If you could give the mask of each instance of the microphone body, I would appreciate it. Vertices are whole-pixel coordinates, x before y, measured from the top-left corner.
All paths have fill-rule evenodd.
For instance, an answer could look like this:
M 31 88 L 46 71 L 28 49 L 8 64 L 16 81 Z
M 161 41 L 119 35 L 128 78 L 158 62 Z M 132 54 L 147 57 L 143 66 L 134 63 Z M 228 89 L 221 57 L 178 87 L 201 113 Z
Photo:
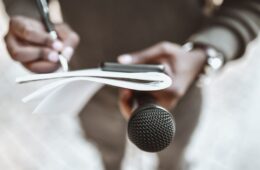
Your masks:
M 147 152 L 157 152 L 162 150 L 166 148 L 172 141 L 175 134 L 175 122 L 173 117 L 171 113 L 162 107 L 156 104 L 154 97 L 147 93 L 141 92 L 135 92 L 134 96 L 135 100 L 133 112 L 131 117 L 128 123 L 128 135 L 130 140 L 139 148 Z
M 162 150 L 168 146 L 171 142 L 175 134 L 175 122 L 171 113 L 162 107 L 156 104 L 155 100 L 152 96 L 147 93 L 143 92 L 135 92 L 134 95 L 135 102 L 134 103 L 134 110 L 130 119 L 128 123 L 128 135 L 130 140 L 138 147 L 142 150 L 149 152 L 157 152 Z M 103 71 L 126 72 L 134 73 L 139 72 L 137 73 L 146 72 L 164 72 L 165 70 L 164 65 L 133 64 L 129 65 L 124 65 L 116 63 L 102 63 L 101 68 Z

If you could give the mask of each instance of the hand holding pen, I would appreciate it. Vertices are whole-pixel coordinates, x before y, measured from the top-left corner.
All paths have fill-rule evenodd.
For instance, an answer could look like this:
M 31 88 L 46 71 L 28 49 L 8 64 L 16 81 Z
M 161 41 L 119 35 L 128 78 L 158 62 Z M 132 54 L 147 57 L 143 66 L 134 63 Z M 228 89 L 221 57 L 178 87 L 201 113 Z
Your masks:
M 44 23 L 34 19 L 28 17 L 22 16 L 16 16 L 10 18 L 10 23 L 8 32 L 5 38 L 6 46 L 12 58 L 20 63 L 29 70 L 36 73 L 48 73 L 52 72 L 56 70 L 61 66 L 59 58 L 59 52 L 69 61 L 72 56 L 73 56 L 74 50 L 77 46 L 79 42 L 79 37 L 70 27 L 63 23 L 53 24 L 53 27 L 57 34 L 59 38 L 55 40 L 50 34 L 47 29 Z
M 38 7 L 43 21 L 48 32 L 53 40 L 58 40 L 58 35 L 56 31 L 55 30 L 54 26 L 50 20 L 49 11 L 48 5 L 46 0 L 36 0 L 37 2 Z M 58 58 L 63 70 L 65 72 L 69 70 L 68 63 L 67 57 L 66 59 L 60 50 L 58 53 Z

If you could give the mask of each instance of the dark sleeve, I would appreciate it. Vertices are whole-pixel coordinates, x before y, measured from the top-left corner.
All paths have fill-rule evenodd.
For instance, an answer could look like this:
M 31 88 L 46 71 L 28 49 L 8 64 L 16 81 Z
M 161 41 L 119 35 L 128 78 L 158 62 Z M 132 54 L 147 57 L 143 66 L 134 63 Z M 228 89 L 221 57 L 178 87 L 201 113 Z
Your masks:
M 37 9 L 36 0 L 3 0 L 5 7 L 6 10 L 9 16 L 20 15 L 21 15 L 33 18 L 39 19 L 40 17 L 40 15 Z
M 260 29 L 260 0 L 224 0 L 223 4 L 207 22 L 207 24 L 204 29 L 199 32 L 191 37 L 191 41 L 210 45 L 214 47 L 220 51 L 226 56 L 226 60 L 231 60 L 242 56 L 249 42 L 253 40 L 257 35 Z

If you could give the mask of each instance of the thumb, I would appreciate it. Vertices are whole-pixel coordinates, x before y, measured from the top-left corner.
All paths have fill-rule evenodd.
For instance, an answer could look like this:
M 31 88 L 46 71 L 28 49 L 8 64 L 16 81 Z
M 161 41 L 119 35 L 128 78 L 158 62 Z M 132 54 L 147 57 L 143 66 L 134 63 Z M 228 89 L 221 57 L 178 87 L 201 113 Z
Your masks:
M 119 56 L 117 60 L 118 60 L 119 63 L 124 64 L 146 64 L 150 62 L 151 62 L 151 60 L 150 56 L 141 55 L 141 53 L 135 53 L 131 54 L 124 54 Z
M 162 57 L 162 51 L 160 45 L 161 44 L 158 45 L 158 44 L 148 48 L 141 51 L 136 52 L 129 54 L 124 54 L 119 56 L 118 58 L 118 62 L 122 64 L 146 64 L 156 62 Z
M 134 59 L 134 57 L 130 54 L 122 54 L 124 55 L 120 55 L 117 60 L 118 60 L 119 63 L 124 64 L 135 64 Z
M 150 60 L 154 58 L 154 54 L 155 54 L 153 49 L 151 48 L 152 49 L 148 49 L 141 51 L 128 54 L 124 54 L 119 56 L 118 58 L 118 62 L 122 64 L 146 64 L 152 61 Z

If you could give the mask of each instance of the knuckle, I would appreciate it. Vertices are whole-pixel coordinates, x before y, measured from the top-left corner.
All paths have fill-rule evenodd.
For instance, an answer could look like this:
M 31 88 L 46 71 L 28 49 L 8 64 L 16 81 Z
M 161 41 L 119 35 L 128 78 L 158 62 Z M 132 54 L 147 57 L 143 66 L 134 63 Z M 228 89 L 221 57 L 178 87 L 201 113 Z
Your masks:
M 173 44 L 171 42 L 165 41 L 163 43 L 162 41 L 159 45 L 160 49 L 162 52 L 163 53 L 167 55 L 172 55 L 173 51 Z
M 80 38 L 78 34 L 74 32 L 72 32 L 70 36 L 70 37 L 74 44 L 75 42 L 76 46 L 80 41 Z
M 39 70 L 38 69 L 38 73 L 50 73 L 56 71 L 59 67 L 59 65 L 57 64 L 53 64 L 43 69 Z
M 16 16 L 12 16 L 11 19 L 12 20 L 16 20 L 17 21 L 23 19 L 25 17 L 18 15 L 14 15 Z
M 172 43 L 168 41 L 163 41 L 159 43 L 161 46 L 165 46 L 172 45 Z
M 51 51 L 47 48 L 44 48 L 40 50 L 39 53 L 39 57 L 46 58 L 47 58 L 50 52 Z
M 59 67 L 59 66 L 60 65 L 56 64 L 51 68 L 50 69 L 48 72 L 48 73 L 56 71 Z
M 33 31 L 33 30 L 30 26 L 26 25 L 24 25 L 21 30 L 21 34 L 25 37 L 29 38 L 31 35 Z
M 60 26 L 62 28 L 65 30 L 71 30 L 71 26 L 70 28 L 69 24 L 65 23 L 61 23 Z
M 177 91 L 176 95 L 178 99 L 182 98 L 184 96 L 185 92 L 180 90 L 178 91 Z
M 11 47 L 9 47 L 9 52 L 12 58 L 15 60 L 19 61 L 21 58 L 22 57 L 18 49 Z
M 181 88 L 177 88 L 174 90 L 174 94 L 178 100 L 179 99 L 181 98 L 185 95 L 185 91 Z
M 12 18 L 11 16 L 9 23 L 11 27 L 13 26 L 20 21 L 21 17 L 19 16 L 13 16 Z
M 10 18 L 9 24 L 10 28 L 17 29 L 23 25 L 24 25 L 24 24 L 26 21 L 25 17 L 21 16 L 14 16 Z
M 182 98 L 184 96 L 184 92 L 182 90 L 178 89 L 174 89 L 170 91 L 171 97 L 172 98 L 177 99 L 177 100 Z
M 48 54 L 49 55 L 51 50 L 50 50 L 47 48 L 41 48 L 43 49 L 39 49 L 37 56 L 39 58 L 45 59 L 48 58 Z
M 55 40 L 49 36 L 46 36 L 43 40 L 43 44 L 47 45 L 48 46 L 52 45 Z

